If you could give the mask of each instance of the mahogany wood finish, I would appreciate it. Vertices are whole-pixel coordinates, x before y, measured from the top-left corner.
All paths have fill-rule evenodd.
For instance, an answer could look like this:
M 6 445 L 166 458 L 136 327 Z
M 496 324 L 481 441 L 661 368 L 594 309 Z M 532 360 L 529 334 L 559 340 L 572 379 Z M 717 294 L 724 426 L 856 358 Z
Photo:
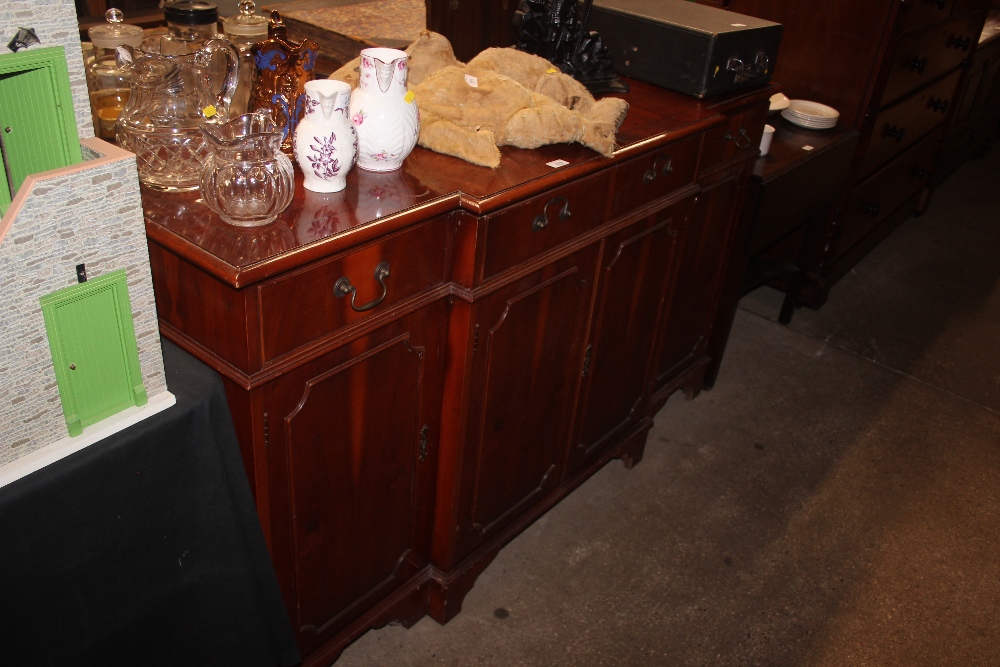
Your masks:
M 814 308 L 824 304 L 831 286 L 909 214 L 922 211 L 929 197 L 932 180 L 931 169 L 921 170 L 916 178 L 890 178 L 879 175 L 898 161 L 912 162 L 909 157 L 923 141 L 937 145 L 955 111 L 957 90 L 964 79 L 990 0 L 847 0 L 815 4 L 796 0 L 728 0 L 727 10 L 783 23 L 783 37 L 774 75 L 790 98 L 811 100 L 830 105 L 840 112 L 839 126 L 857 130 L 860 137 L 845 185 L 806 255 L 811 258 L 804 268 L 808 279 L 797 301 Z M 857 203 L 856 190 L 872 191 L 891 187 L 896 191 L 880 194 L 888 204 L 863 217 L 850 209 Z M 708 372 L 709 382 L 715 376 L 715 367 Z
M 465 63 L 485 48 L 493 46 L 502 47 L 512 46 L 514 42 L 513 15 L 519 4 L 519 0 L 426 0 L 427 22 L 428 29 L 446 36 L 452 44 L 456 57 Z
M 397 173 L 351 171 L 345 192 L 329 195 L 306 192 L 298 181 L 293 203 L 274 223 L 254 230 L 227 226 L 192 194 L 142 192 L 161 332 L 222 373 L 261 521 L 306 665 L 327 665 L 364 630 L 396 620 L 408 625 L 427 613 L 443 623 L 459 612 L 464 596 L 501 547 L 612 458 L 638 463 L 655 411 L 676 388 L 694 395 L 702 388 L 716 322 L 732 319 L 720 310 L 738 223 L 737 208 L 774 86 L 706 102 L 631 81 L 630 112 L 618 135 L 621 147 L 610 159 L 573 144 L 530 150 L 504 148 L 501 166 L 493 171 L 417 148 Z M 346 278 L 355 292 L 336 291 Z
M 955 114 L 944 141 L 944 146 L 933 175 L 936 185 L 952 173 L 969 157 L 991 145 L 1000 135 L 1000 9 L 995 9 L 999 5 L 995 1 L 987 19 L 988 30 L 984 29 L 967 76 L 955 100 Z

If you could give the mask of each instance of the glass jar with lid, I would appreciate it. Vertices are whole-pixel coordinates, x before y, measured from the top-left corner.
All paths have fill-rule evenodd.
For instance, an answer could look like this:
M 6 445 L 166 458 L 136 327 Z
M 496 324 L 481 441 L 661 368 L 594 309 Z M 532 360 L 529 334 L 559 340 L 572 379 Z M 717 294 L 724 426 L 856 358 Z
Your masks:
M 115 7 L 105 11 L 106 24 L 93 26 L 87 32 L 94 49 L 94 59 L 87 65 L 86 74 L 96 136 L 107 141 L 115 141 L 115 123 L 130 94 L 131 73 L 127 70 L 120 68 L 117 59 L 117 51 L 120 46 L 138 47 L 143 39 L 143 30 L 138 26 L 125 24 L 123 12 Z
M 218 9 L 215 3 L 198 0 L 180 0 L 168 3 L 164 6 L 164 15 L 167 25 L 167 34 L 161 38 L 160 53 L 164 55 L 185 55 L 198 52 L 206 41 L 218 35 Z
M 248 112 L 248 105 L 256 70 L 250 50 L 253 45 L 268 38 L 268 18 L 255 13 L 255 3 L 251 0 L 243 0 L 239 5 L 239 14 L 223 19 L 223 29 L 226 36 L 240 52 L 240 64 L 237 88 L 232 100 L 231 115 L 236 116 Z

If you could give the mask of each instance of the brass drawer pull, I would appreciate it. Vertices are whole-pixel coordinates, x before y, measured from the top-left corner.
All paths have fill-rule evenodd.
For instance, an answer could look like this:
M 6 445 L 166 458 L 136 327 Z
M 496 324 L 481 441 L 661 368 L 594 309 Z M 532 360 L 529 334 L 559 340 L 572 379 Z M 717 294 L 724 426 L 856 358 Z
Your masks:
M 654 180 L 660 172 L 664 175 L 666 175 L 673 172 L 672 159 L 670 155 L 657 157 L 651 168 L 646 171 L 643 176 L 643 184 L 647 184 Z M 662 173 L 660 170 L 660 166 L 662 163 Z
M 905 128 L 890 124 L 886 124 L 883 130 L 882 135 L 883 138 L 889 138 L 893 139 L 898 143 L 902 142 L 905 135 Z
M 558 213 L 559 220 L 564 220 L 571 217 L 571 213 L 568 200 L 565 196 L 557 196 L 544 205 L 543 211 L 534 218 L 532 225 L 532 231 L 539 231 L 544 229 L 550 224 L 547 215 L 547 211 L 550 206 L 557 204 L 561 201 L 562 205 Z
M 735 136 L 728 133 L 724 136 L 726 140 L 732 140 L 738 149 L 743 150 L 749 149 L 752 145 L 752 143 L 746 129 L 741 127 L 738 131 Z
M 949 103 L 947 99 L 930 96 L 927 106 L 930 110 L 945 113 L 947 110 Z
M 972 42 L 971 38 L 953 34 L 948 37 L 947 46 L 953 48 L 966 52 L 971 48 Z
M 390 276 L 390 267 L 388 261 L 382 261 L 375 267 L 374 278 L 382 288 L 382 293 L 378 298 L 361 306 L 356 306 L 355 301 L 357 292 L 355 287 L 351 284 L 349 279 L 345 276 L 338 279 L 334 286 L 334 295 L 338 298 L 342 298 L 351 293 L 351 306 L 355 311 L 360 312 L 371 310 L 380 304 L 385 298 L 387 294 L 387 286 L 384 280 Z
M 922 74 L 928 65 L 928 60 L 926 57 L 920 58 L 914 56 L 906 61 L 903 68 L 921 74 Z

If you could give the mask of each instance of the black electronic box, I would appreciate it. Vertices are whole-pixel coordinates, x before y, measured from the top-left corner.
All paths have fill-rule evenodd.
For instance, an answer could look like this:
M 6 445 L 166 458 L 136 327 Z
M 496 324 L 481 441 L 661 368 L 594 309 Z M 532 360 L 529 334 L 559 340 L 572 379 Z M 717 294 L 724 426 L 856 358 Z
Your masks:
M 594 0 L 586 28 L 598 33 L 611 54 L 616 72 L 621 75 L 701 98 L 761 85 L 771 80 L 783 27 L 779 24 L 683 0 Z

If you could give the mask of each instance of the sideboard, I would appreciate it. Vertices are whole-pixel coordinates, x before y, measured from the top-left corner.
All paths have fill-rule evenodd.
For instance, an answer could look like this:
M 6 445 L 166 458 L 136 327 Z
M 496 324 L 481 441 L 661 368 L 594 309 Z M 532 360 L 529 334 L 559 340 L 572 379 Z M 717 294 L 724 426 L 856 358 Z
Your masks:
M 305 664 L 326 665 L 365 630 L 395 620 L 409 626 L 427 613 L 443 624 L 459 612 L 464 597 L 501 547 L 612 458 L 638 463 L 655 413 L 676 389 L 697 395 L 720 340 L 713 335 L 722 305 L 743 280 L 727 268 L 740 231 L 738 209 L 775 85 L 715 100 L 698 100 L 631 81 L 630 110 L 611 158 L 574 144 L 529 150 L 506 148 L 496 171 L 417 148 L 398 172 L 379 174 L 352 170 L 344 192 L 323 196 L 298 187 L 292 204 L 275 223 L 247 230 L 224 225 L 194 194 L 142 193 L 161 333 L 220 372 L 271 557 Z

